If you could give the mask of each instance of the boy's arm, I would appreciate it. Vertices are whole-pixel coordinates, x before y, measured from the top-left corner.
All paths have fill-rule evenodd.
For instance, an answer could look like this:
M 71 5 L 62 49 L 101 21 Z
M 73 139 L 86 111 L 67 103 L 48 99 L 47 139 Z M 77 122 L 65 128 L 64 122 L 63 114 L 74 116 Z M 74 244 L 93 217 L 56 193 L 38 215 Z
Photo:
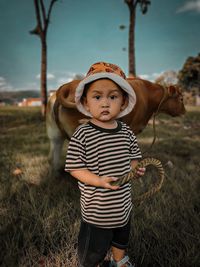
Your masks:
M 118 179 L 114 177 L 101 176 L 101 177 L 93 173 L 87 169 L 80 169 L 78 170 L 71 170 L 70 173 L 71 175 L 80 181 L 86 184 L 97 187 L 102 187 L 108 189 L 115 190 L 119 188 L 119 186 L 113 186 L 109 183 Z
M 135 159 L 131 161 L 131 165 L 132 169 L 135 169 L 136 165 L 137 167 L 138 161 L 139 160 L 135 160 Z

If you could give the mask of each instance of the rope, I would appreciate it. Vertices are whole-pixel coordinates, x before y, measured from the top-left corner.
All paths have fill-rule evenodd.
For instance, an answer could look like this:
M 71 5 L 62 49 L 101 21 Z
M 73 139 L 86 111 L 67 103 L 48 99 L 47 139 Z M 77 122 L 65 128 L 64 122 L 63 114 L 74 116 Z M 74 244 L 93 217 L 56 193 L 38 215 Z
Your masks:
M 149 198 L 161 189 L 164 180 L 165 174 L 162 164 L 158 159 L 152 158 L 145 158 L 139 162 L 135 169 L 133 169 L 126 175 L 122 177 L 120 177 L 117 181 L 110 183 L 113 185 L 121 185 L 131 180 L 132 179 L 137 179 L 142 177 L 137 174 L 137 168 L 141 168 L 146 167 L 150 165 L 152 165 L 157 168 L 159 178 L 155 184 L 153 185 L 151 189 L 139 196 L 134 199 L 134 202 L 142 202 L 146 199 Z M 154 112 L 153 117 L 153 131 L 154 135 L 153 140 L 149 148 L 144 152 L 143 151 L 143 155 L 150 151 L 152 148 L 156 140 L 157 135 L 156 134 L 156 127 L 155 123 L 156 117 L 158 114 L 162 105 L 165 101 L 169 95 L 168 92 L 168 87 L 166 86 L 162 86 L 164 92 L 160 102 L 156 111 Z
M 153 137 L 154 135 L 152 142 L 150 146 L 147 150 L 142 153 L 143 155 L 150 151 L 155 143 L 157 137 L 156 132 L 156 127 L 155 123 L 156 117 L 159 113 L 160 109 L 162 105 L 168 97 L 169 96 L 168 92 L 168 88 L 167 87 L 163 85 L 162 87 L 164 92 L 160 102 L 157 109 L 153 114 Z
M 142 177 L 137 174 L 137 169 L 140 168 L 147 167 L 148 165 L 152 165 L 156 167 L 158 171 L 159 178 L 156 183 L 152 186 L 152 188 L 138 197 L 137 196 L 134 200 L 134 202 L 142 202 L 146 199 L 150 197 L 160 190 L 162 186 L 164 179 L 165 174 L 164 171 L 162 164 L 158 159 L 152 158 L 146 158 L 142 160 L 141 160 L 136 167 L 137 168 L 132 169 L 129 173 L 121 177 L 116 181 L 111 182 L 111 185 L 119 185 L 119 186 L 125 183 L 130 181 L 132 179 L 137 179 Z
M 153 116 L 153 139 L 150 146 L 149 146 L 147 150 L 145 150 L 142 154 L 143 156 L 152 149 L 152 148 L 155 143 L 157 137 L 156 130 L 155 119 L 156 121 L 156 114 L 158 113 L 154 113 Z

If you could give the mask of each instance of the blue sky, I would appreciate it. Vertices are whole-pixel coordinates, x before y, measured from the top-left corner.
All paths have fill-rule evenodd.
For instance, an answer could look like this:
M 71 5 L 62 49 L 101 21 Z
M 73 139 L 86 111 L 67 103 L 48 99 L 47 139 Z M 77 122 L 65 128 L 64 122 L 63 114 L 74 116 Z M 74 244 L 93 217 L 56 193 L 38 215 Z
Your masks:
M 127 5 L 121 0 L 60 0 L 55 4 L 52 14 L 48 34 L 48 89 L 54 89 L 73 78 L 75 74 L 85 74 L 91 64 L 101 60 L 117 64 L 123 68 L 126 74 L 128 74 L 128 53 L 121 48 L 128 47 L 128 33 L 129 13 Z M 169 70 L 180 70 L 188 56 L 196 56 L 200 51 L 200 36 L 199 32 L 200 22 L 200 0 L 152 0 L 148 11 L 146 15 L 142 15 L 139 8 L 137 9 L 136 30 L 136 65 L 137 75 L 151 80 L 163 72 Z M 40 51 L 41 47 L 39 38 L 34 35 L 30 35 L 29 31 L 35 27 L 36 23 L 33 0 L 26 0 L 14 1 L 0 0 L 0 30 L 1 34 L 0 49 L 0 91 L 16 90 L 39 89 L 40 57 Z M 122 24 L 128 27 L 123 31 L 118 28 Z M 51 0 L 45 0 L 47 6 Z

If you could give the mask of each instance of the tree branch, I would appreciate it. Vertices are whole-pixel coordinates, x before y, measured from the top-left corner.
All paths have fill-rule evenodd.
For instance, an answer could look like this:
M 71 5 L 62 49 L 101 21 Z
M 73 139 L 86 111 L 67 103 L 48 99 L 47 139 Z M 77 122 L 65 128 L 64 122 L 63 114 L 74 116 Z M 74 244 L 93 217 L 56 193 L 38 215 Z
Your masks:
M 39 36 L 42 40 L 45 34 L 46 36 L 46 34 L 48 27 L 52 10 L 53 6 L 58 0 L 51 0 L 51 2 L 49 8 L 47 16 L 46 13 L 44 2 L 43 0 L 34 0 L 35 11 L 36 15 L 37 25 L 32 31 L 30 31 L 31 34 L 35 34 Z
M 34 34 L 40 36 L 40 33 L 38 25 L 32 30 L 28 32 L 31 34 Z
M 135 9 L 137 5 L 141 0 L 124 0 L 124 1 L 128 6 L 130 10 L 131 10 Z
M 45 7 L 43 1 L 44 0 L 40 0 L 40 4 L 42 13 L 43 23 L 43 29 L 45 29 L 46 21 L 46 14 Z
M 42 33 L 42 27 L 40 13 L 39 5 L 38 0 L 34 0 L 35 9 L 36 13 L 37 25 L 36 29 L 37 27 L 37 31 L 39 35 Z
M 141 1 L 140 0 L 136 0 L 134 4 L 134 8 L 136 8 L 137 4 Z
M 152 3 L 148 0 L 140 0 L 139 3 L 140 1 L 140 6 L 142 14 L 146 14 L 148 10 L 148 5 L 149 5 Z
M 52 0 L 49 7 L 48 14 L 46 20 L 46 30 L 47 30 L 50 19 L 51 14 L 53 6 L 55 3 L 56 2 L 59 0 Z

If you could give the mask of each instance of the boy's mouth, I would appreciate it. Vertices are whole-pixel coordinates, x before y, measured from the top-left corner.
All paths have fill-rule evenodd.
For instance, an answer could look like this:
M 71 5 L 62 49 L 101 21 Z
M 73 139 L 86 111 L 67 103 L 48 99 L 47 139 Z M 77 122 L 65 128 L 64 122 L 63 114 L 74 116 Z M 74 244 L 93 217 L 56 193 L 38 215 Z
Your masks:
M 108 115 L 109 113 L 109 111 L 104 111 L 100 113 L 103 115 Z

